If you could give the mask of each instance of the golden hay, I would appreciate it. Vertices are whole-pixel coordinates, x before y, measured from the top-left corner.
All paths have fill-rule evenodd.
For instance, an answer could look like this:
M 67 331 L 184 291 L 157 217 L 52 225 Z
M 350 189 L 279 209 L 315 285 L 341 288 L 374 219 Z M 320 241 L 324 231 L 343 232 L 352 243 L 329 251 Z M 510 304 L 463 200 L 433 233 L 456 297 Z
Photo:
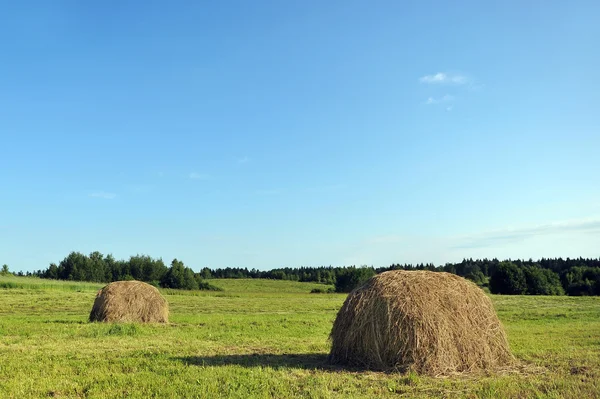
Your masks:
M 372 278 L 349 294 L 337 316 L 330 337 L 332 344 L 329 361 L 335 364 L 346 364 L 381 370 L 412 371 L 433 376 L 481 370 L 492 370 L 510 365 L 513 361 L 503 327 L 497 317 L 490 299 L 473 283 L 453 274 L 438 272 L 397 270 L 382 273 Z
M 163 298 L 158 289 L 146 283 L 138 281 L 117 281 L 107 285 L 97 293 L 93 307 L 89 317 L 90 321 L 117 322 L 168 323 L 168 302 Z

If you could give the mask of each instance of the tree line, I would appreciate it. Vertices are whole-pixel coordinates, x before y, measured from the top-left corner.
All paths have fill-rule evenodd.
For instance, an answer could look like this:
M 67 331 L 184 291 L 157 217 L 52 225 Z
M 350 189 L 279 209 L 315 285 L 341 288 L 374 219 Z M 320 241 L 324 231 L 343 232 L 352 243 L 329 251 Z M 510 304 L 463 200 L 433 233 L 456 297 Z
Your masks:
M 214 289 L 207 280 L 215 278 L 260 278 L 322 283 L 335 286 L 336 292 L 348 292 L 375 274 L 390 270 L 426 270 L 452 273 L 466 278 L 483 287 L 488 287 L 492 293 L 506 294 L 555 295 L 600 295 L 600 259 L 592 258 L 543 258 L 537 261 L 532 260 L 464 259 L 460 262 L 436 266 L 432 263 L 422 264 L 393 264 L 387 267 L 376 268 L 369 266 L 332 267 L 332 266 L 285 268 L 279 268 L 266 271 L 243 268 L 203 268 L 197 273 L 175 258 L 168 268 L 161 259 L 155 259 L 145 255 L 132 256 L 127 260 L 115 260 L 112 255 L 103 255 L 99 252 L 93 252 L 89 255 L 73 252 L 57 264 L 53 263 L 47 269 L 29 273 L 44 278 L 81 281 L 106 282 L 133 279 L 148 282 L 156 286 L 168 288 L 197 289 Z
M 314 267 L 282 268 L 265 271 L 242 268 L 203 269 L 201 273 L 204 278 L 267 278 L 333 284 L 336 292 L 348 292 L 373 275 L 390 270 L 426 270 L 456 274 L 470 280 L 483 287 L 488 287 L 492 293 L 503 294 L 554 295 L 600 295 L 600 258 L 545 258 L 535 261 L 531 259 L 527 260 L 469 259 L 464 259 L 460 262 L 436 266 L 432 263 L 408 264 L 393 264 L 387 267 Z
M 77 281 L 100 282 L 105 283 L 126 280 L 137 280 L 146 282 L 158 287 L 191 290 L 220 290 L 204 280 L 199 273 L 195 273 L 191 268 L 186 266 L 183 262 L 174 258 L 168 268 L 161 258 L 155 259 L 146 255 L 131 256 L 128 260 L 117 260 L 111 255 L 104 255 L 97 251 L 86 255 L 79 252 L 72 252 L 57 264 L 52 262 L 46 270 L 41 270 L 25 274 L 37 276 L 41 278 Z

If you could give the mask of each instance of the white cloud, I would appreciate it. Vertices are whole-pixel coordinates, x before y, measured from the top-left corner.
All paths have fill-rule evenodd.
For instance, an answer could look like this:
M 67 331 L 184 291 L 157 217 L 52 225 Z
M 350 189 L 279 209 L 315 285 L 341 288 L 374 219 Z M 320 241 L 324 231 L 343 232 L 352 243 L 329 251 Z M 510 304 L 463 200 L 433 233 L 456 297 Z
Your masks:
M 428 97 L 428 98 L 425 102 L 426 105 L 431 105 L 443 103 L 446 103 L 454 101 L 455 97 L 447 94 L 442 97 L 438 98 L 432 97 Z
M 454 248 L 479 248 L 501 246 L 540 236 L 553 235 L 565 233 L 577 233 L 584 232 L 587 234 L 600 234 L 600 219 L 586 219 L 582 220 L 570 220 L 534 226 L 528 226 L 517 228 L 509 228 L 501 230 L 491 231 L 459 238 L 459 243 L 454 246 Z
M 432 75 L 425 75 L 419 79 L 421 83 L 432 84 L 464 84 L 468 82 L 468 80 L 465 76 L 457 74 L 451 74 L 440 72 Z
M 431 234 L 421 235 L 405 232 L 390 233 L 368 236 L 350 245 L 342 251 L 342 264 L 364 264 L 384 266 L 394 263 L 411 263 L 432 262 L 438 266 L 448 262 L 457 262 L 465 258 L 475 258 L 522 259 L 548 257 L 575 257 L 579 256 L 588 257 L 597 256 L 596 244 L 600 236 L 600 214 L 586 219 L 575 219 L 552 222 L 536 225 L 527 225 L 477 232 L 465 235 L 439 235 Z
M 447 77 L 448 76 L 444 73 L 438 73 L 434 75 L 427 75 L 420 78 L 421 83 L 440 83 L 446 81 Z
M 203 173 L 192 172 L 189 174 L 189 178 L 191 179 L 198 180 L 206 180 L 210 178 L 211 177 L 207 174 Z
M 107 199 L 111 200 L 115 198 L 116 198 L 117 195 L 114 193 L 110 193 L 102 191 L 97 191 L 99 192 L 94 192 L 89 194 L 89 197 Z

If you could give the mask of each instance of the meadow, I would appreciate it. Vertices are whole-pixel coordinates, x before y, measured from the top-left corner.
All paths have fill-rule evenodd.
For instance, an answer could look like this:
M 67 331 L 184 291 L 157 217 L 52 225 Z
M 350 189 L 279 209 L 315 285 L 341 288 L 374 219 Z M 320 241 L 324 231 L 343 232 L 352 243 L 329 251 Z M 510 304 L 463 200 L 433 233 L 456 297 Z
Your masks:
M 456 397 L 479 398 L 576 398 L 600 397 L 600 297 L 491 296 L 499 316 L 506 329 L 511 347 L 522 367 L 491 375 L 464 375 L 436 378 L 408 374 L 376 372 L 330 366 L 325 362 L 329 348 L 328 336 L 337 311 L 345 298 L 345 294 L 310 294 L 311 289 L 325 286 L 318 284 L 270 280 L 211 280 L 221 291 L 194 291 L 162 290 L 170 305 L 170 325 L 152 325 L 88 323 L 87 318 L 100 284 L 65 282 L 8 276 L 0 278 L 0 398 L 181 398 L 250 398 Z

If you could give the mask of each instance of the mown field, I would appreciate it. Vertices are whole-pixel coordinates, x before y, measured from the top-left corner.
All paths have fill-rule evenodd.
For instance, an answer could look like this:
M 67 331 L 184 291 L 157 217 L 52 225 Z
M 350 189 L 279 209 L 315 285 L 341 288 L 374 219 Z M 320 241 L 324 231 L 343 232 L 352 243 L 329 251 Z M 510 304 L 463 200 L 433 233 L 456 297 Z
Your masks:
M 512 349 L 524 367 L 504 374 L 431 378 L 408 374 L 374 372 L 330 367 L 325 362 L 329 347 L 328 336 L 334 318 L 345 297 L 340 294 L 309 294 L 310 290 L 321 285 L 280 281 L 242 280 L 210 280 L 224 291 L 201 292 L 163 291 L 170 304 L 170 325 L 144 325 L 88 323 L 87 319 L 96 291 L 103 285 L 59 282 L 26 278 L 0 277 L 0 398 L 73 397 L 108 398 L 212 398 L 221 397 L 244 398 L 333 398 L 372 397 L 569 398 L 600 397 L 600 297 L 559 297 L 491 296 L 506 329 Z

